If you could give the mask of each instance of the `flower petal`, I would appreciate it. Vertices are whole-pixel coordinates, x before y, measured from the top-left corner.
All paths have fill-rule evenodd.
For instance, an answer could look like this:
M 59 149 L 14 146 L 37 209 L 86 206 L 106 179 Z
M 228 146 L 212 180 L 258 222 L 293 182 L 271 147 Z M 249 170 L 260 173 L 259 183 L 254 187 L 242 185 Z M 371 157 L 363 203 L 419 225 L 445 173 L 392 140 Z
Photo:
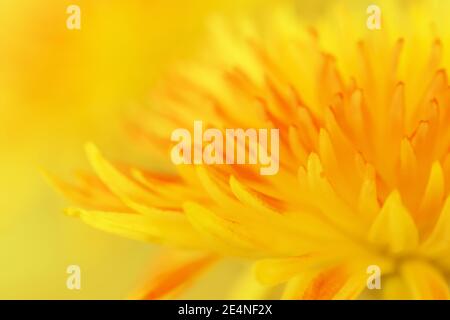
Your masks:
M 364 289 L 366 285 L 366 280 L 367 276 L 363 267 L 359 270 L 356 269 L 352 272 L 347 268 L 343 266 L 338 266 L 323 270 L 319 272 L 311 272 L 303 274 L 290 281 L 283 296 L 286 299 L 322 300 L 339 299 L 337 300 L 348 299 L 356 299 Z
M 450 196 L 448 196 L 442 209 L 438 220 L 431 234 L 430 235 L 421 247 L 421 252 L 422 252 L 433 257 L 437 257 L 441 255 L 446 255 L 446 253 L 450 252 Z
M 429 299 L 435 300 L 450 299 L 450 294 L 448 282 L 446 280 L 434 267 L 424 262 L 408 262 L 403 265 L 401 269 L 402 274 L 412 293 L 413 299 L 418 299 L 422 300 Z
M 154 206 L 162 206 L 160 207 L 168 206 L 170 207 L 171 203 L 163 200 L 162 198 L 155 195 L 141 186 L 130 178 L 127 177 L 118 170 L 105 159 L 95 145 L 89 142 L 86 146 L 86 152 L 90 162 L 98 176 L 111 190 L 115 194 L 121 199 L 128 198 Z
M 254 265 L 254 270 L 256 277 L 262 284 L 269 285 L 274 285 L 280 283 L 285 282 L 298 275 L 318 268 L 322 268 L 328 264 L 334 259 L 327 255 L 308 254 L 303 256 L 287 258 L 271 259 L 260 260 Z
M 400 195 L 397 191 L 393 191 L 387 198 L 382 209 L 372 225 L 369 234 L 369 240 L 373 243 L 387 248 L 391 252 L 397 254 L 410 251 L 416 248 L 418 244 L 418 232 L 414 222 L 408 211 L 402 204 Z
M 162 218 L 157 219 L 139 214 L 88 210 L 73 208 L 69 208 L 65 210 L 68 215 L 80 217 L 84 222 L 101 230 L 117 234 L 134 239 L 139 240 L 179 246 L 186 248 L 203 248 L 204 244 L 201 237 L 192 229 L 186 228 L 170 218 L 166 220 Z
M 200 205 L 192 202 L 188 202 L 184 204 L 184 209 L 189 220 L 195 228 L 209 239 L 213 243 L 212 247 L 217 247 L 220 251 L 233 254 L 241 255 L 245 253 L 253 255 L 257 252 L 258 245 L 248 237 L 248 233 L 244 232 L 239 226 L 238 222 L 227 220 L 217 215 L 211 211 Z
M 130 299 L 140 299 L 149 300 L 175 298 L 178 295 L 184 290 L 213 264 L 217 260 L 216 256 L 203 254 L 199 255 L 187 254 L 182 255 L 180 254 L 170 253 L 160 258 L 156 266 L 156 271 L 152 272 L 152 274 L 146 285 L 130 297 Z
M 444 197 L 444 180 L 443 171 L 441 166 L 439 162 L 435 162 L 432 166 L 427 186 L 425 190 L 416 220 L 418 224 L 424 231 L 428 231 L 435 223 L 437 218 L 437 214 L 439 211 L 443 201 Z

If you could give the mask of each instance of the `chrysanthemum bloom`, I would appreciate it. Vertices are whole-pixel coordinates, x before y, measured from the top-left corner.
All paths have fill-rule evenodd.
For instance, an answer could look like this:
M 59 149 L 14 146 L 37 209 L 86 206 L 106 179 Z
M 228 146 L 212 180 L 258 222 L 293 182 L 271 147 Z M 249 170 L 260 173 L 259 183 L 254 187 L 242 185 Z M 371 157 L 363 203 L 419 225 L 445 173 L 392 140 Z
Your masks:
M 367 288 L 367 267 L 375 265 L 381 269 L 382 297 L 387 298 L 420 298 L 445 299 L 449 297 L 448 276 L 450 269 L 450 94 L 442 51 L 449 37 L 439 38 L 438 24 L 429 26 L 432 11 L 421 11 L 418 20 L 412 11 L 405 12 L 384 4 L 382 30 L 365 30 L 365 9 L 358 14 L 333 12 L 335 19 L 317 23 L 315 29 L 305 28 L 292 11 L 276 11 L 257 21 L 242 21 L 231 27 L 217 20 L 212 24 L 212 44 L 196 62 L 184 65 L 155 94 L 150 108 L 139 111 L 131 127 L 154 159 L 161 157 L 170 168 L 161 173 L 107 161 L 93 144 L 87 145 L 87 154 L 97 176 L 85 176 L 80 186 L 59 183 L 83 208 L 70 208 L 67 212 L 98 228 L 132 238 L 183 248 L 193 253 L 187 259 L 163 262 L 160 273 L 151 281 L 144 298 L 162 298 L 172 296 L 218 259 L 231 256 L 245 257 L 254 264 L 254 277 L 267 288 L 281 284 L 284 289 L 281 297 L 289 299 L 340 299 L 359 298 Z M 280 128 L 280 171 L 274 176 L 260 176 L 258 165 L 171 165 L 169 153 L 174 143 L 169 140 L 175 128 L 191 128 L 194 120 L 201 120 L 210 128 Z

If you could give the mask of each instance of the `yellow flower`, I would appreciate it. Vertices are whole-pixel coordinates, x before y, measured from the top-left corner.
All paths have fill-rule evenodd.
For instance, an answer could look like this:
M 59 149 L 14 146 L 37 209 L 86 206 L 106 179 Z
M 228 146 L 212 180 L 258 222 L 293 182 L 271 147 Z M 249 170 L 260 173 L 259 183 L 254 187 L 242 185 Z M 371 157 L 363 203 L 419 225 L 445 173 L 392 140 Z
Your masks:
M 254 263 L 254 275 L 259 282 L 269 288 L 282 283 L 284 289 L 281 297 L 288 299 L 356 299 L 366 290 L 367 268 L 374 265 L 381 269 L 382 293 L 383 298 L 446 299 L 450 297 L 447 276 L 450 271 L 450 128 L 450 95 L 442 49 L 448 42 L 448 29 L 439 30 L 439 20 L 430 28 L 427 24 L 436 17 L 431 9 L 398 7 L 389 2 L 382 2 L 382 30 L 366 30 L 364 10 L 331 10 L 332 15 L 317 21 L 314 29 L 305 27 L 292 9 L 279 9 L 258 20 L 242 20 L 230 25 L 220 20 L 213 20 L 211 43 L 195 62 L 182 65 L 154 95 L 150 109 L 137 110 L 131 126 L 136 138 L 149 150 L 152 161 L 162 158 L 167 165 L 161 172 L 108 162 L 93 144 L 87 144 L 87 154 L 97 176 L 82 176 L 83 185 L 58 184 L 84 208 L 69 208 L 67 212 L 100 229 L 136 239 L 164 244 L 197 252 L 182 258 L 167 257 L 142 296 L 149 298 L 171 298 L 219 258 L 232 256 L 245 257 Z M 280 128 L 280 171 L 274 176 L 260 176 L 258 165 L 170 165 L 171 132 L 177 128 L 191 128 L 194 120 L 201 120 L 210 128 Z

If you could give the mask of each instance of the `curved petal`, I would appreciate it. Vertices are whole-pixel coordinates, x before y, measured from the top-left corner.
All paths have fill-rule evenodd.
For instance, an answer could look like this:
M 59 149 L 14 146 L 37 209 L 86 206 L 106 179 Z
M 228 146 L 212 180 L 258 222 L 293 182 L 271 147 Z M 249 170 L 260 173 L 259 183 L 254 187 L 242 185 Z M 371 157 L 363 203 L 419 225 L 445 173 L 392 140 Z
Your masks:
M 406 283 L 409 287 L 412 294 L 412 298 L 423 300 L 427 299 L 436 300 L 446 300 L 450 299 L 450 294 L 448 282 L 446 280 L 436 269 L 429 264 L 417 261 L 418 262 L 408 262 L 404 264 L 401 269 L 402 276 L 404 277 Z
M 373 223 L 369 232 L 369 240 L 373 243 L 387 248 L 391 252 L 397 254 L 411 251 L 417 247 L 419 239 L 418 232 L 414 222 L 407 209 L 403 205 L 400 198 L 400 194 L 396 191 L 393 191 L 389 196 L 379 214 Z
M 198 278 L 203 273 L 217 261 L 217 257 L 205 254 L 189 254 L 171 253 L 160 257 L 158 262 L 152 272 L 147 284 L 130 297 L 130 299 L 137 299 L 150 300 L 174 298 L 188 288 L 190 284 Z

